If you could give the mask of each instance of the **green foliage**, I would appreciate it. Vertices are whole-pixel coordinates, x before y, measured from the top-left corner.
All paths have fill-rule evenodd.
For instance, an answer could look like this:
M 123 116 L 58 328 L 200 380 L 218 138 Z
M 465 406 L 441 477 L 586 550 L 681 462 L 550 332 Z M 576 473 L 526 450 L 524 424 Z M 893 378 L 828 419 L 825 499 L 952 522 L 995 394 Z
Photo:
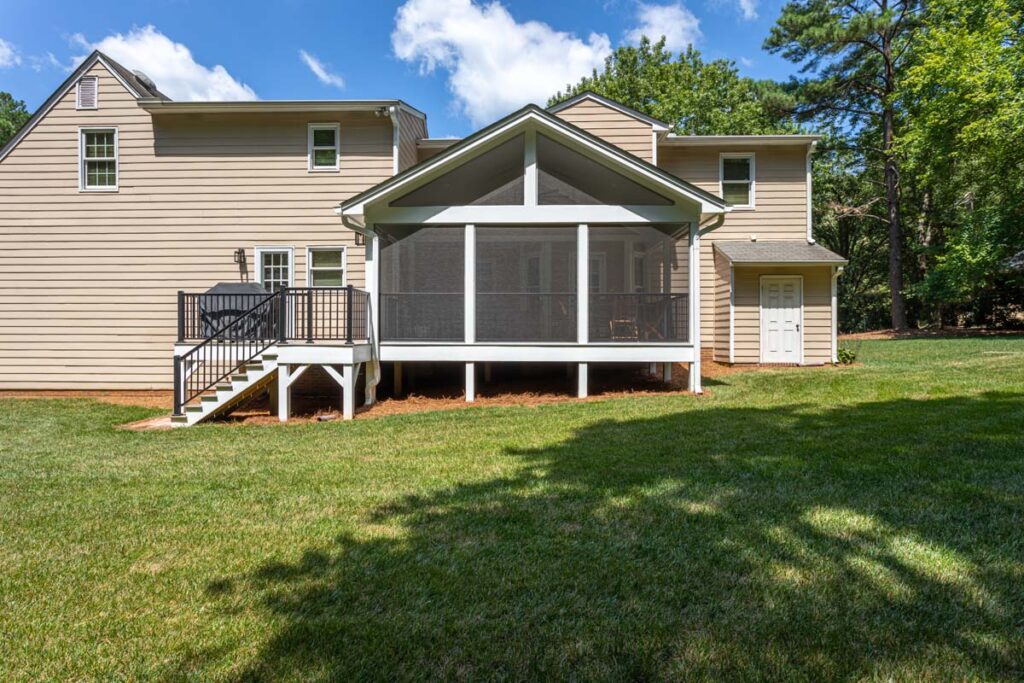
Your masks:
M 0 91 L 0 147 L 7 143 L 31 116 L 26 109 L 24 102 L 14 99 L 10 93 Z
M 849 365 L 855 362 L 857 355 L 855 351 L 848 346 L 842 346 L 837 349 L 837 360 L 840 365 Z
M 618 48 L 606 60 L 603 71 L 597 71 L 551 98 L 549 106 L 588 90 L 609 98 L 672 125 L 674 132 L 681 134 L 759 134 L 797 132 L 797 128 L 786 112 L 793 102 L 782 87 L 772 81 L 759 81 L 740 76 L 734 64 L 727 60 L 704 61 L 699 52 L 691 47 L 677 56 L 665 48 L 664 39 L 654 44 L 644 37 L 638 47 L 627 46 Z

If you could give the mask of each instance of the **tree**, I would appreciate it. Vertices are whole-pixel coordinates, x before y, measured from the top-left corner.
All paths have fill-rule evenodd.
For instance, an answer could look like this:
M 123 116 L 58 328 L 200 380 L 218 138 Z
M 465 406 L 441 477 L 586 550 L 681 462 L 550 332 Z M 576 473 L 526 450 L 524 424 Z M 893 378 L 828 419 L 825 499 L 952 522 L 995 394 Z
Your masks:
M 664 38 L 654 44 L 645 37 L 637 47 L 619 47 L 607 58 L 603 69 L 558 93 L 549 102 L 549 106 L 588 90 L 617 101 L 652 117 L 672 124 L 674 132 L 681 134 L 756 134 L 794 132 L 796 128 L 787 112 L 790 102 L 781 87 L 771 81 L 758 81 L 740 76 L 733 63 L 726 60 L 704 61 L 699 52 L 691 47 L 674 58 L 673 52 L 665 49 Z
M 24 102 L 14 99 L 9 93 L 0 91 L 0 146 L 6 144 L 30 117 Z
M 897 111 L 895 97 L 906 61 L 910 34 L 918 18 L 921 0 L 792 0 L 783 9 L 764 46 L 773 53 L 781 52 L 786 59 L 802 65 L 802 71 L 814 76 L 797 84 L 797 113 L 803 119 L 826 117 L 845 120 L 852 128 L 876 129 L 880 138 L 877 150 L 882 157 L 884 197 L 888 227 L 888 261 L 892 328 L 903 329 L 907 326 L 903 273 L 903 227 L 901 222 L 899 172 L 896 150 Z

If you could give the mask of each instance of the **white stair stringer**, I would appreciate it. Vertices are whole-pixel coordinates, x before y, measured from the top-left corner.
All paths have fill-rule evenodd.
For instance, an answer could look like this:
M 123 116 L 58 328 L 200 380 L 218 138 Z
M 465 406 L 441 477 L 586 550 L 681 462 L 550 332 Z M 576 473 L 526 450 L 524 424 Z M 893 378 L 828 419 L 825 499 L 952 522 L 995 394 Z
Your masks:
M 202 396 L 184 406 L 184 415 L 171 417 L 172 426 L 178 427 L 191 426 L 215 416 L 229 411 L 272 382 L 276 376 L 278 369 L 276 349 L 271 348 L 239 368 Z

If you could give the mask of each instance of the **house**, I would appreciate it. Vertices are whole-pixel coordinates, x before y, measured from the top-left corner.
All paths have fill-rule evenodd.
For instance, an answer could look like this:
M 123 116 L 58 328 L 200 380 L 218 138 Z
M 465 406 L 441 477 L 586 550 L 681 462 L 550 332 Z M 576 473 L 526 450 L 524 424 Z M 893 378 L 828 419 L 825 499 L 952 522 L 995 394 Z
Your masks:
M 836 281 L 845 261 L 814 242 L 810 206 L 813 135 L 678 136 L 666 124 L 589 92 L 547 109 L 529 105 L 463 139 L 430 139 L 424 114 L 401 100 L 174 102 L 148 79 L 95 51 L 0 152 L 0 389 L 174 389 L 179 423 L 190 424 L 230 408 L 256 391 L 270 390 L 283 420 L 288 419 L 290 395 L 311 378 L 341 384 L 345 416 L 351 418 L 359 393 L 371 404 L 382 376 L 397 384 L 418 366 L 442 362 L 464 364 L 467 401 L 486 368 L 498 363 L 553 363 L 572 369 L 584 397 L 592 364 L 633 363 L 668 374 L 675 363 L 688 363 L 691 390 L 699 393 L 701 355 L 726 363 L 824 364 L 836 357 Z

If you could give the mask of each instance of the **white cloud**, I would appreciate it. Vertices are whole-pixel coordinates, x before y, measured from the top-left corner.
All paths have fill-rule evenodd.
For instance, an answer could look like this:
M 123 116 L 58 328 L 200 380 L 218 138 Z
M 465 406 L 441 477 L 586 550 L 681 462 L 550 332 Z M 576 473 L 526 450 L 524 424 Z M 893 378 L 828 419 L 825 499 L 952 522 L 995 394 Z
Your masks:
M 67 71 L 72 71 L 74 67 L 67 67 L 60 62 L 52 52 L 48 52 L 43 56 L 38 56 L 34 55 L 27 57 L 32 69 L 37 72 L 42 72 L 46 67 Z
M 391 36 L 393 53 L 404 61 L 419 64 L 421 73 L 430 74 L 440 68 L 447 72 L 449 88 L 455 97 L 457 107 L 476 124 L 488 123 L 529 102 L 542 104 L 560 89 L 599 68 L 611 51 L 610 39 L 604 34 L 590 34 L 586 40 L 535 21 L 519 22 L 496 0 L 483 5 L 467 0 L 407 0 L 397 11 L 395 28 Z
M 21 59 L 13 44 L 0 38 L 0 67 L 11 67 L 19 65 L 21 63 Z
M 301 59 L 321 83 L 342 89 L 345 85 L 344 79 L 340 75 L 333 73 L 317 58 L 304 50 L 300 49 L 299 54 Z
M 757 19 L 758 15 L 757 8 L 760 0 L 738 0 L 738 6 L 744 19 L 749 20 Z
M 639 43 L 642 37 L 646 36 L 654 42 L 665 36 L 666 46 L 671 51 L 680 51 L 699 41 L 702 35 L 699 25 L 699 19 L 680 2 L 666 5 L 654 5 L 643 3 L 638 4 L 637 17 L 638 26 L 627 32 L 626 39 L 632 43 Z M 740 0 L 747 3 L 752 0 Z
M 753 67 L 755 63 L 754 60 L 742 56 L 738 58 L 741 65 L 748 68 Z
M 160 90 L 175 100 L 248 100 L 257 99 L 255 92 L 247 85 L 233 78 L 223 66 L 217 64 L 211 68 L 197 63 L 186 46 L 171 40 L 150 24 L 142 28 L 132 29 L 127 35 L 117 34 L 109 35 L 96 42 L 89 42 L 80 33 L 72 37 L 72 42 L 90 50 L 98 49 L 129 69 L 140 69 L 152 79 Z M 76 57 L 76 64 L 81 62 L 87 55 Z

